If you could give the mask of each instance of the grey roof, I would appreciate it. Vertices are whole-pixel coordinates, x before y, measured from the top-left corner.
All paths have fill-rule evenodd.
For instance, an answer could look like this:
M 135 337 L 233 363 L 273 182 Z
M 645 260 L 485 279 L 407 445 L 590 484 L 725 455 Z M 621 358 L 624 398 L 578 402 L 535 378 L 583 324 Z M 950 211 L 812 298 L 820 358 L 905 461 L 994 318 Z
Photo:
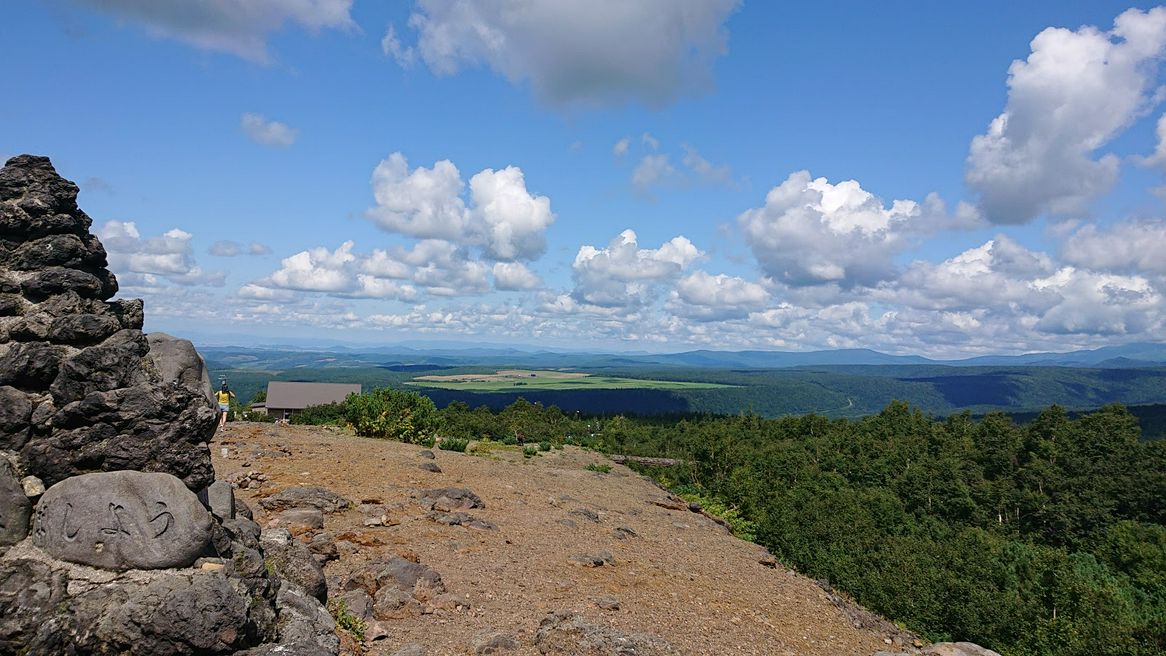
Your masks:
M 273 381 L 268 384 L 266 404 L 267 409 L 301 409 L 311 406 L 343 401 L 351 393 L 361 394 L 361 384 L 306 383 L 300 382 L 281 382 Z

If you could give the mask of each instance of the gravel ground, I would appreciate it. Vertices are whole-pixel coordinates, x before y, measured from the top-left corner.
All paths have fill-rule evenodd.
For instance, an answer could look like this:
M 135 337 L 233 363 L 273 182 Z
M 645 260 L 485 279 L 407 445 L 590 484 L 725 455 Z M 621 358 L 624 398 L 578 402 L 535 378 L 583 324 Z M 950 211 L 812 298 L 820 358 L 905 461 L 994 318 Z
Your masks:
M 236 493 L 251 506 L 261 527 L 270 520 L 256 501 L 291 485 L 323 485 L 353 501 L 385 504 L 390 526 L 366 527 L 364 514 L 355 509 L 327 516 L 325 531 L 367 544 L 325 567 L 328 576 L 339 576 L 368 560 L 410 551 L 441 575 L 449 592 L 467 600 L 469 609 L 447 610 L 385 623 L 386 637 L 354 646 L 365 653 L 390 655 L 409 643 L 424 644 L 427 654 L 472 654 L 475 636 L 498 631 L 513 636 L 519 647 L 500 654 L 539 654 L 533 640 L 540 621 L 552 611 L 575 610 L 592 622 L 629 633 L 649 633 L 667 640 L 682 654 L 869 655 L 887 647 L 888 633 L 859 628 L 814 582 L 782 567 L 762 565 L 763 548 L 737 539 L 702 514 L 657 505 L 667 494 L 632 471 L 614 463 L 607 474 L 585 470 L 588 463 L 609 463 L 602 455 L 570 447 L 525 460 L 516 448 L 496 448 L 481 456 L 432 449 L 435 460 L 420 458 L 421 447 L 388 441 L 360 438 L 336 429 L 236 422 L 218 434 L 211 446 L 218 478 L 224 479 L 253 470 L 267 479 Z M 486 507 L 467 512 L 497 526 L 497 531 L 435 524 L 410 496 L 418 489 L 464 486 L 480 496 Z M 594 568 L 571 563 L 573 556 L 602 556 L 608 553 L 613 561 Z M 613 530 L 623 527 L 636 534 L 619 540 Z M 421 470 L 424 462 L 437 463 L 442 473 Z

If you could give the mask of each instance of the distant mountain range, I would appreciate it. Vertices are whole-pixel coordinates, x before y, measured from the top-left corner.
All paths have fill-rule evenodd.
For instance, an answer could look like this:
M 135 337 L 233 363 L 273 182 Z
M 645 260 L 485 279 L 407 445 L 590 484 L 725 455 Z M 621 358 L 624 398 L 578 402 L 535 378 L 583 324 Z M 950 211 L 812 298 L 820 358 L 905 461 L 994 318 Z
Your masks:
M 719 351 L 696 351 L 659 356 L 638 356 L 646 360 L 691 366 L 770 368 L 784 368 L 804 366 L 849 365 L 914 365 L 925 364 L 955 366 L 1051 366 L 1109 368 L 1124 368 L 1166 365 L 1166 344 L 1137 343 L 1062 353 L 1035 353 L 1020 355 L 993 355 L 954 360 L 940 360 L 911 355 L 891 355 L 868 349 L 848 349 L 802 352 L 750 351 L 723 352 Z
M 391 359 L 395 365 L 431 364 L 441 366 L 502 365 L 549 367 L 585 367 L 652 366 L 730 369 L 776 369 L 827 366 L 912 365 L 936 365 L 961 367 L 984 366 L 1033 366 L 1123 369 L 1166 365 L 1166 344 L 1140 343 L 1061 353 L 1044 352 L 1019 355 L 992 355 L 953 360 L 938 360 L 915 355 L 891 355 L 868 349 L 847 349 L 798 352 L 770 351 L 727 351 L 699 350 L 668 354 L 580 352 L 549 350 L 530 347 L 477 346 L 446 343 L 427 347 L 402 345 L 379 347 L 336 346 L 315 348 L 288 346 L 254 347 L 203 346 L 199 349 L 218 359 L 233 352 L 250 354 L 249 358 L 265 352 L 294 359 L 317 360 L 320 354 L 328 354 L 333 365 L 366 364 Z

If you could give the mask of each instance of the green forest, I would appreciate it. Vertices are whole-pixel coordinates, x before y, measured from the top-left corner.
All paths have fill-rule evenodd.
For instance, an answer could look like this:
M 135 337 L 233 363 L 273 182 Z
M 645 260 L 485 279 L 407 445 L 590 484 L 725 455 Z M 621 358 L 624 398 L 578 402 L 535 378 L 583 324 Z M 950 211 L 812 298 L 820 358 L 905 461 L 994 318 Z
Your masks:
M 975 418 L 968 413 L 938 419 L 897 401 L 868 417 L 832 419 L 815 414 L 770 419 L 754 416 L 590 417 L 520 400 L 499 411 L 454 402 L 439 410 L 428 397 L 411 392 L 379 390 L 297 416 L 296 423 L 348 423 L 360 434 L 425 443 L 434 438 L 569 443 L 603 452 L 676 458 L 687 464 L 666 468 L 639 468 L 667 487 L 714 501 L 785 564 L 848 593 L 862 604 L 933 640 L 969 640 L 1012 655 L 1166 654 L 1166 441 L 1142 441 L 1137 419 L 1119 404 L 1075 416 L 1054 405 L 1020 426 L 1002 412 Z

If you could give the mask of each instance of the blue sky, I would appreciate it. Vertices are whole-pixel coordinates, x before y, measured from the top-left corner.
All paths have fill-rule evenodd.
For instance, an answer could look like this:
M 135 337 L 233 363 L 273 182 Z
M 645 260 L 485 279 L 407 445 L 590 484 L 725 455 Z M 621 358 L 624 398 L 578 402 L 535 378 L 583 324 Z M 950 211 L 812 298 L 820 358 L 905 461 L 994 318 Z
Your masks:
M 373 2 L 358 0 L 212 0 L 199 4 L 153 0 L 14 0 L 1 9 L 0 40 L 20 61 L 8 67 L 0 118 L 0 157 L 26 152 L 50 155 L 61 174 L 76 181 L 126 296 L 146 299 L 148 327 L 216 344 L 239 339 L 385 343 L 422 339 L 632 350 L 869 348 L 943 356 L 1081 348 L 1161 339 L 1166 321 L 1163 198 L 1166 149 L 1160 143 L 1166 10 L 1128 3 L 777 3 L 724 0 L 554 0 Z

